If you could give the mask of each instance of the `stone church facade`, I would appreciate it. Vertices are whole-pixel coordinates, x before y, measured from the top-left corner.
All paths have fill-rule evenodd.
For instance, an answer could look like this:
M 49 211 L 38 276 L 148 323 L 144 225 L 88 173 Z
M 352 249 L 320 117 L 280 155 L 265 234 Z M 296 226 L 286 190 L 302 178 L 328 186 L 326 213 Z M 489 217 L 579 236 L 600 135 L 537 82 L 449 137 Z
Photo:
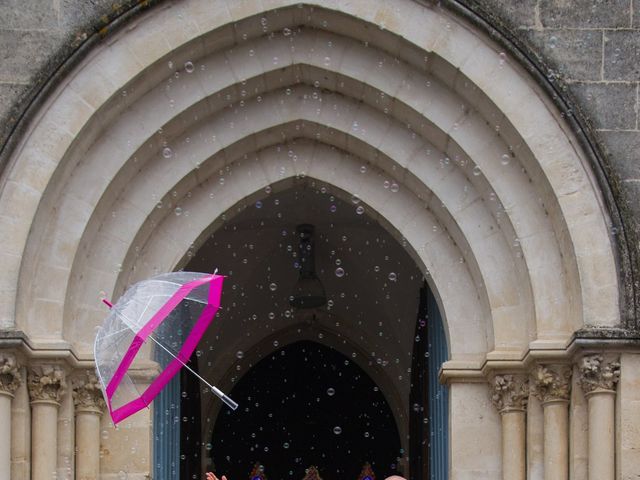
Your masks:
M 0 234 L 2 238 L 0 288 L 0 479 L 144 479 L 153 476 L 153 411 L 142 412 L 117 431 L 111 426 L 94 372 L 92 340 L 104 314 L 98 292 L 116 298 L 136 280 L 185 267 L 208 239 L 247 207 L 280 192 L 322 183 L 346 203 L 356 201 L 408 254 L 435 295 L 446 333 L 448 356 L 438 375 L 448 391 L 448 475 L 450 479 L 630 480 L 640 473 L 640 286 L 640 178 L 638 108 L 640 44 L 638 6 L 634 0 L 414 1 L 181 0 L 126 2 L 4 2 L 0 7 L 2 54 L 0 65 Z M 399 371 L 374 366 L 361 365 L 388 393 L 403 438 L 408 430 L 409 394 Z M 234 341 L 214 353 L 220 385 L 230 389 L 237 352 L 272 340 L 267 336 Z M 346 309 L 341 315 L 344 340 L 369 353 L 377 340 L 359 334 Z M 412 337 L 415 317 L 405 324 L 381 326 L 380 334 Z M 132 372 L 142 382 L 154 375 L 154 361 L 146 357 Z M 285 316 L 274 328 L 289 332 L 293 320 Z

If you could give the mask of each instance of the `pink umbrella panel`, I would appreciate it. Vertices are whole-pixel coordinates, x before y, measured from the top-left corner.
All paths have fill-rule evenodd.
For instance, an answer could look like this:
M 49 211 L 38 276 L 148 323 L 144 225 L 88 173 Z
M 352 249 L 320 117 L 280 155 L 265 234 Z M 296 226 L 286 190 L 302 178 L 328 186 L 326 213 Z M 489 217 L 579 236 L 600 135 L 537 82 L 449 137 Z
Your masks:
M 157 276 L 134 284 L 112 307 L 110 313 L 97 333 L 94 346 L 96 366 L 112 421 L 116 424 L 149 405 L 175 375 L 184 367 L 193 373 L 233 410 L 238 405 L 216 387 L 210 384 L 187 365 L 201 338 L 209 326 L 219 308 L 224 276 L 189 272 L 175 272 Z M 139 374 L 140 370 L 155 371 L 149 366 L 158 364 L 150 362 L 150 351 L 144 345 L 152 345 L 165 351 L 172 357 L 168 364 L 159 366 L 151 377 Z

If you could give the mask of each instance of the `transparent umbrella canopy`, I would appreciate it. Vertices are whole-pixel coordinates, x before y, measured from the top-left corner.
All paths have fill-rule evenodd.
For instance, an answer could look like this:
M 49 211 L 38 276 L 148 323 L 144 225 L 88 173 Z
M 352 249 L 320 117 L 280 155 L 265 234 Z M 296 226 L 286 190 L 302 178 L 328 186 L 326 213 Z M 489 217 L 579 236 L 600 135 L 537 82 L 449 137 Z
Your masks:
M 174 272 L 157 276 L 137 283 L 128 289 L 114 306 L 105 301 L 112 309 L 98 331 L 94 345 L 96 367 L 112 420 L 116 424 L 149 405 L 165 386 L 182 368 L 186 368 L 203 382 L 234 411 L 238 405 L 220 390 L 209 383 L 187 365 L 199 341 L 214 317 L 220 305 L 224 276 L 219 275 L 189 272 Z M 129 373 L 136 358 L 143 346 L 149 342 L 156 348 L 162 349 L 171 356 L 171 361 L 165 366 L 161 366 L 153 377 L 140 380 Z M 175 338 L 180 338 L 180 343 L 176 345 Z

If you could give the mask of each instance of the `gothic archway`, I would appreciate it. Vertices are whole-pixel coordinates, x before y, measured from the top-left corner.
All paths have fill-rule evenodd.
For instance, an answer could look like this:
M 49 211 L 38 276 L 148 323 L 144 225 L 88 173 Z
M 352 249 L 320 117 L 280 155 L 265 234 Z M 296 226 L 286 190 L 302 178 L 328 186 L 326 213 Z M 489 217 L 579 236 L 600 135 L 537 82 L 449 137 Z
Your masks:
M 159 271 L 179 270 L 225 220 L 224 213 L 265 197 L 264 188 L 285 189 L 304 176 L 334 187 L 347 199 L 356 194 L 364 208 L 406 248 L 432 287 L 444 319 L 451 354 L 441 377 L 452 384 L 451 462 L 462 476 L 479 468 L 498 476 L 500 460 L 498 416 L 487 402 L 484 381 L 492 369 L 523 367 L 544 356 L 566 359 L 573 332 L 587 326 L 614 326 L 620 324 L 620 290 L 607 210 L 588 163 L 564 119 L 525 70 L 475 27 L 446 11 L 407 0 L 349 2 L 217 2 L 190 0 L 149 11 L 138 19 L 135 28 L 121 30 L 81 62 L 33 120 L 5 170 L 0 201 L 0 228 L 13 232 L 0 256 L 7 273 L 0 279 L 0 320 L 4 328 L 23 331 L 33 348 L 57 352 L 90 364 L 93 329 L 103 316 L 94 294 L 103 290 L 116 297 L 133 281 Z M 481 458 L 467 455 L 462 434 L 474 411 L 482 410 L 476 432 L 489 440 Z M 135 424 L 142 447 L 148 449 L 148 421 Z M 120 431 L 108 439 L 117 445 Z

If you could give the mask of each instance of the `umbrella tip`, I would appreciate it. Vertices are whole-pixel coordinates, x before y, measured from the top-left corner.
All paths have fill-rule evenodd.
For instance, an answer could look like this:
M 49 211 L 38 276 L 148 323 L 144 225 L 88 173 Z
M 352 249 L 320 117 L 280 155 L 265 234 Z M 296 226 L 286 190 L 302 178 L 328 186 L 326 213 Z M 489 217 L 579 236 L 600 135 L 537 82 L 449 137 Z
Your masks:
M 214 273 L 213 271 L 213 275 L 216 275 L 218 271 L 218 268 L 215 268 Z
M 114 307 L 113 306 L 113 305 L 110 301 L 105 298 L 104 299 L 103 297 L 102 302 L 105 304 L 110 308 Z

